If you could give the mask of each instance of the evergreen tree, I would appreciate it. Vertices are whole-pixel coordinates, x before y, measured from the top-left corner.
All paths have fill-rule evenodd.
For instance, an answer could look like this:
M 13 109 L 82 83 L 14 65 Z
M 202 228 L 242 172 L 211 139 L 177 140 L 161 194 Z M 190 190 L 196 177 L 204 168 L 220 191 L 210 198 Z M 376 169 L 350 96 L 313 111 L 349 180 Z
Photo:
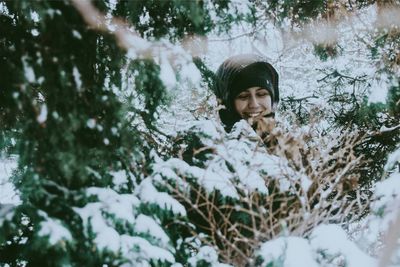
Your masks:
M 119 1 L 115 7 L 111 1 L 96 1 L 92 3 L 99 14 L 97 25 L 88 25 L 86 15 L 78 12 L 79 2 L 61 1 L 1 1 L 0 28 L 1 88 L 0 92 L 1 150 L 10 148 L 10 138 L 16 138 L 15 151 L 18 155 L 18 168 L 12 178 L 23 202 L 16 207 L 2 206 L 0 261 L 15 266 L 66 266 L 135 265 L 147 262 L 158 266 L 179 261 L 186 262 L 188 255 L 176 249 L 180 236 L 175 234 L 168 237 L 159 225 L 184 215 L 182 211 L 171 213 L 171 207 L 162 205 L 156 210 L 133 195 L 136 187 L 149 170 L 151 143 L 147 140 L 142 128 L 134 126 L 142 120 L 148 131 L 155 131 L 154 121 L 160 105 L 166 104 L 167 96 L 166 87 L 160 77 L 160 66 L 153 57 L 158 56 L 149 49 L 147 55 L 138 53 L 132 58 L 136 43 L 127 51 L 118 46 L 115 37 L 116 29 L 104 29 L 100 24 L 111 16 L 118 16 L 134 26 L 139 35 L 149 41 L 179 42 L 184 36 L 203 35 L 218 27 L 224 32 L 234 23 L 245 17 L 238 12 L 230 12 L 228 1 L 205 2 L 179 1 Z

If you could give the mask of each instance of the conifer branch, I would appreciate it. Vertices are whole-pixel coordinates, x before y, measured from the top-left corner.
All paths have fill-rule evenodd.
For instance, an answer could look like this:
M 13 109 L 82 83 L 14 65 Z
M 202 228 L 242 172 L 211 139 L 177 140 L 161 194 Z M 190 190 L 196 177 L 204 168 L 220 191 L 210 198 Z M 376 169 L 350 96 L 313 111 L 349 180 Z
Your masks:
M 140 54 L 147 54 L 152 45 L 146 40 L 140 37 L 140 35 L 130 28 L 128 30 L 128 23 L 119 18 L 114 17 L 107 21 L 105 14 L 103 14 L 94 7 L 90 0 L 72 0 L 72 3 L 88 25 L 92 28 L 100 31 L 113 34 L 115 36 L 120 47 L 128 51 L 133 48 Z

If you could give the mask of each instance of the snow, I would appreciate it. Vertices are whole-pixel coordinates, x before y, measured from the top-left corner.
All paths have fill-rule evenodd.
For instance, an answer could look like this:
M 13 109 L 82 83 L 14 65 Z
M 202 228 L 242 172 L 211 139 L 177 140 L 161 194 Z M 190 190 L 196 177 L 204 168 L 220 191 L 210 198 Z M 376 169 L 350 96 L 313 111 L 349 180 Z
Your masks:
M 179 215 L 186 216 L 186 211 L 183 205 L 181 204 L 167 193 L 163 192 L 158 192 L 154 186 L 150 177 L 143 180 L 139 186 L 137 192 L 138 190 L 138 195 L 141 201 L 145 203 L 154 204 L 158 205 L 162 209 L 166 209 L 171 210 L 175 214 Z
M 168 58 L 164 55 L 165 56 L 161 56 L 160 69 L 160 74 L 159 76 L 164 85 L 170 90 L 171 90 L 177 85 L 177 81 L 175 77 L 175 73 L 170 63 L 169 62 Z
M 179 74 L 182 78 L 182 80 L 189 80 L 193 85 L 197 85 L 200 84 L 202 78 L 200 72 L 193 62 L 189 62 L 185 64 L 181 64 L 183 65 L 182 69 Z
M 125 170 L 121 170 L 117 171 L 113 171 L 109 173 L 113 176 L 113 183 L 116 188 L 121 188 L 128 183 L 128 178 Z
M 149 23 L 150 19 L 149 13 L 147 12 L 143 12 L 139 19 L 140 23 L 144 25 L 145 24 Z
M 367 242 L 372 244 L 377 242 L 380 234 L 387 232 L 390 226 L 394 223 L 396 219 L 399 215 L 400 205 L 400 173 L 392 173 L 388 178 L 384 180 L 377 183 L 374 188 L 374 199 L 371 204 L 371 211 L 368 217 L 366 218 L 367 222 L 367 226 L 363 233 L 363 239 Z
M 23 57 L 22 60 L 23 65 L 24 69 L 24 73 L 26 80 L 30 83 L 34 83 L 36 80 L 34 69 L 27 63 L 27 57 Z
M 62 15 L 62 12 L 58 9 L 53 9 L 49 8 L 48 10 L 47 8 L 47 14 L 52 18 L 56 15 Z
M 120 235 L 114 228 L 108 225 L 106 220 L 102 216 L 100 211 L 101 209 L 100 203 L 91 203 L 82 208 L 74 208 L 81 216 L 86 226 L 90 223 L 92 231 L 96 234 L 94 241 L 99 250 L 108 250 L 117 253 L 121 252 L 126 259 L 138 260 L 139 262 L 143 261 L 158 260 L 171 262 L 175 261 L 172 253 L 166 250 L 152 244 L 143 238 L 124 234 Z M 149 224 L 150 218 L 138 217 L 138 224 L 147 223 L 147 226 L 135 226 L 142 230 L 152 231 L 149 233 L 156 236 L 162 241 L 166 243 L 168 238 L 159 226 L 155 226 L 155 222 Z
M 8 9 L 7 8 L 7 7 L 4 2 L 1 2 L 0 5 L 0 14 L 4 15 L 8 15 L 9 13 Z
M 32 29 L 31 32 L 32 36 L 36 37 L 37 36 L 40 34 L 38 30 L 36 29 Z
M 82 35 L 76 30 L 72 30 L 72 33 L 74 37 L 80 40 L 82 39 Z
M 221 125 L 211 120 L 199 120 L 201 121 L 196 121 L 192 124 L 188 130 L 200 132 L 200 131 L 204 133 L 204 137 L 208 137 L 207 138 L 202 140 L 207 141 L 208 139 L 217 140 L 221 139 L 222 138 L 222 134 L 224 131 Z
M 371 92 L 368 98 L 368 103 L 386 103 L 388 94 L 389 87 L 388 82 L 387 80 L 374 80 L 372 83 L 370 91 Z
M 43 103 L 40 108 L 40 112 L 36 119 L 37 119 L 38 123 L 41 124 L 45 123 L 46 122 L 48 113 L 47 106 L 45 103 Z
M 14 156 L 13 157 L 3 158 L 0 159 L 0 204 L 12 204 L 16 205 L 20 204 L 21 201 L 17 192 L 14 186 L 10 180 L 13 170 L 17 168 L 17 162 L 18 158 Z
M 382 207 L 386 207 L 388 204 L 396 199 L 400 200 L 400 173 L 394 173 L 387 179 L 377 183 L 374 190 L 374 197 L 377 199 L 373 202 L 372 207 L 376 210 L 377 210 Z
M 233 198 L 240 198 L 235 188 L 231 181 L 234 177 L 228 172 L 224 172 L 224 169 L 219 170 L 214 169 L 214 171 L 212 167 L 208 167 L 203 173 L 198 176 L 198 182 L 208 191 L 206 192 L 211 192 L 216 190 L 220 191 L 221 195 L 226 196 Z
M 47 217 L 45 220 L 40 223 L 40 229 L 38 233 L 39 236 L 48 236 L 50 245 L 56 245 L 57 243 L 61 243 L 61 245 L 63 241 L 69 241 L 69 242 L 73 241 L 73 238 L 70 232 L 67 228 L 63 226 L 61 221 Z
M 171 263 L 175 262 L 174 255 L 173 257 L 172 253 L 166 250 L 150 244 L 151 243 L 143 238 L 139 237 L 134 237 L 127 235 L 121 235 L 121 251 L 124 256 L 128 259 L 137 260 L 132 263 L 139 264 L 143 264 L 143 261 L 157 260 L 170 262 Z M 149 264 L 144 266 L 150 266 Z M 136 264 L 132 266 L 137 266 Z
M 320 251 L 326 254 L 334 256 L 343 255 L 346 262 L 346 266 L 351 267 L 357 267 L 361 266 L 366 267 L 375 267 L 377 263 L 376 259 L 372 258 L 368 254 L 364 252 L 354 243 L 348 239 L 346 234 L 342 228 L 337 225 L 321 225 L 316 227 L 313 231 L 311 235 L 310 242 L 312 248 L 316 251 Z
M 80 208 L 75 207 L 74 209 L 81 217 L 87 231 L 92 231 L 95 235 L 94 242 L 99 250 L 108 250 L 117 253 L 121 251 L 126 254 L 131 254 L 139 250 L 140 254 L 139 259 L 144 257 L 147 259 L 154 258 L 173 262 L 174 260 L 172 253 L 162 248 L 169 248 L 169 238 L 156 221 L 152 218 L 146 215 L 140 214 L 135 217 L 137 212 L 136 209 L 141 202 L 137 197 L 132 194 L 119 194 L 113 190 L 108 188 L 91 187 L 87 189 L 87 196 L 96 196 L 100 202 L 87 203 L 84 207 Z M 129 224 L 133 224 L 135 232 L 147 234 L 157 240 L 158 246 L 152 245 L 145 239 L 118 233 L 115 226 L 107 217 L 112 216 L 117 220 L 121 220 Z M 180 208 L 185 212 L 184 207 Z M 149 196 L 154 198 L 154 195 Z
M 165 248 L 167 247 L 170 240 L 168 236 L 160 226 L 154 220 L 154 219 L 148 216 L 141 214 L 139 214 L 135 222 L 135 228 L 134 226 L 135 231 L 142 233 L 146 233 L 158 239 L 161 243 L 159 243 L 160 246 Z
M 88 119 L 86 124 L 88 128 L 93 129 L 95 128 L 96 124 L 96 120 L 94 119 Z
M 94 239 L 96 246 L 101 250 L 106 249 L 117 253 L 120 247 L 119 240 L 119 235 L 117 231 L 112 227 L 108 225 L 106 221 L 103 217 L 101 213 L 102 203 L 90 203 L 82 208 L 74 208 L 75 212 L 77 212 L 80 216 L 86 229 L 91 229 L 96 236 Z
M 114 136 L 118 136 L 118 129 L 115 127 L 111 127 L 111 132 Z
M 213 170 L 212 168 L 203 169 L 195 166 L 190 166 L 185 162 L 181 160 L 177 159 L 170 159 L 163 164 L 163 168 L 156 171 L 161 173 L 167 177 L 174 179 L 180 183 L 178 184 L 184 185 L 183 181 L 180 181 L 179 175 L 183 175 L 185 177 L 197 179 L 197 182 L 203 186 L 209 193 L 215 190 L 219 190 L 223 196 L 228 196 L 237 198 L 238 196 L 235 188 L 229 180 L 232 175 L 229 174 L 229 172 L 224 172 L 220 169 Z
M 88 173 L 89 174 L 93 175 L 95 177 L 99 180 L 103 179 L 102 178 L 102 177 L 99 172 L 88 166 L 85 166 L 85 168 Z
M 140 202 L 138 198 L 131 194 L 119 194 L 113 190 L 108 188 L 91 187 L 87 189 L 87 194 L 88 196 L 92 195 L 97 197 L 102 204 L 101 209 L 102 210 L 109 213 L 114 215 L 116 218 L 128 221 L 129 222 L 135 222 L 134 212 L 133 208 L 138 206 Z
M 38 23 L 40 19 L 39 14 L 35 11 L 31 11 L 30 14 L 32 20 L 37 23 L 37 21 Z
M 251 192 L 256 190 L 268 195 L 268 190 L 265 182 L 267 176 L 279 181 L 281 191 L 287 191 L 292 184 L 299 182 L 306 192 L 311 184 L 311 180 L 303 174 L 297 173 L 290 167 L 287 160 L 273 155 L 268 154 L 260 139 L 248 123 L 243 120 L 235 124 L 231 132 L 228 134 L 212 121 L 206 121 L 196 122 L 194 126 L 188 130 L 199 134 L 198 135 L 203 143 L 215 151 L 210 155 L 204 175 L 202 170 L 198 170 L 195 176 L 204 187 L 210 192 L 214 189 L 220 190 L 223 195 L 237 198 L 237 193 L 235 189 L 236 183 L 233 181 L 240 180 L 239 184 Z M 222 142 L 224 135 L 226 141 Z M 229 164 L 233 170 L 226 165 Z
M 162 177 L 166 177 L 168 179 L 172 179 L 180 182 L 181 185 L 185 185 L 181 178 L 176 174 L 174 170 L 172 170 L 169 166 L 176 169 L 185 170 L 185 174 L 190 167 L 189 165 L 185 166 L 185 162 L 184 162 L 175 159 L 171 159 L 166 162 L 166 164 L 159 164 L 155 165 L 157 169 L 157 171 Z M 199 168 L 198 167 L 198 172 L 203 172 L 203 170 Z M 180 167 L 176 168 L 177 162 L 178 161 Z M 162 180 L 164 178 L 162 178 L 158 180 Z M 190 169 L 194 169 L 196 168 L 192 168 Z
M 231 15 L 235 16 L 234 12 L 237 11 L 238 11 L 243 15 L 252 13 L 250 8 L 252 5 L 252 3 L 248 0 L 243 0 L 241 1 L 235 1 L 229 2 L 229 4 L 228 13 L 233 14 Z
M 385 165 L 384 169 L 387 171 L 388 171 L 396 166 L 396 164 L 400 164 L 400 147 L 398 147 L 394 152 L 389 155 L 387 162 Z M 396 126 L 396 128 L 399 127 L 400 127 L 400 126 Z
M 269 266 L 270 263 L 272 267 L 273 266 L 296 267 L 317 267 L 319 266 L 315 260 L 312 251 L 311 247 L 307 240 L 299 237 L 280 237 L 270 241 L 265 242 L 260 248 L 258 254 L 262 257 L 264 262 L 263 266 Z
M 379 131 L 382 133 L 387 132 L 388 132 L 396 130 L 400 128 L 400 125 L 392 126 L 394 127 L 389 127 L 389 128 L 383 125 L 383 127 L 382 125 Z
M 6 204 L 0 203 L 0 227 L 3 227 L 4 222 L 12 220 L 14 215 L 15 207 L 13 204 Z
M 303 34 L 304 34 L 306 39 L 310 40 L 315 44 L 330 44 L 335 43 L 335 42 L 338 38 L 338 34 L 335 25 L 332 24 L 327 22 L 319 21 L 314 22 L 316 23 L 312 23 L 306 27 Z
M 82 86 L 81 74 L 80 73 L 77 67 L 75 65 L 73 68 L 73 72 L 72 72 L 76 86 L 77 86 L 77 90 L 80 91 Z
M 264 194 L 268 194 L 267 181 L 271 179 L 279 181 L 279 187 L 282 193 L 294 188 L 298 183 L 306 193 L 311 185 L 311 179 L 304 174 L 296 172 L 290 167 L 287 159 L 268 154 L 260 139 L 247 122 L 243 121 L 238 122 L 228 135 L 221 126 L 221 125 L 209 120 L 201 120 L 194 123 L 179 134 L 184 135 L 188 132 L 195 133 L 200 139 L 204 147 L 199 149 L 209 149 L 206 161 L 202 163 L 204 167 L 191 166 L 181 159 L 173 158 L 164 161 L 157 157 L 157 163 L 153 164 L 153 168 L 154 172 L 152 178 L 162 185 L 167 181 L 172 181 L 178 185 L 182 193 L 187 194 L 188 190 L 188 184 L 181 177 L 195 181 L 205 189 L 208 193 L 218 190 L 222 196 L 239 199 L 238 189 L 249 193 L 257 191 Z
M 139 53 L 143 53 L 143 52 L 151 47 L 151 43 L 140 37 L 131 32 L 127 31 L 123 32 L 118 35 L 125 47 L 129 48 L 129 50 L 133 50 L 130 52 L 136 54 Z
M 87 190 L 89 195 L 96 195 L 101 202 L 90 203 L 82 208 L 73 208 L 81 217 L 87 230 L 91 229 L 95 234 L 94 242 L 99 250 L 108 250 L 117 253 L 121 252 L 126 259 L 130 259 L 138 263 L 143 264 L 151 260 L 158 260 L 171 262 L 175 261 L 171 252 L 160 247 L 168 247 L 169 238 L 158 224 L 151 217 L 141 214 L 134 218 L 135 213 L 132 209 L 133 206 L 138 206 L 140 201 L 136 197 L 131 194 L 118 194 L 110 189 L 92 187 Z M 120 234 L 115 230 L 115 226 L 111 225 L 109 221 L 103 216 L 103 212 L 114 215 L 117 218 L 122 219 L 134 224 L 135 231 L 148 234 L 159 240 L 158 246 L 153 245 L 148 241 L 143 238 L 124 234 Z
M 188 263 L 192 266 L 197 266 L 197 262 L 202 261 L 203 261 L 207 262 L 210 266 L 215 267 L 232 267 L 231 265 L 219 263 L 218 260 L 218 256 L 216 251 L 213 247 L 207 246 L 203 246 L 198 250 L 197 254 L 188 259 Z
M 254 41 L 253 45 L 258 48 L 259 51 L 262 51 L 265 57 L 271 59 L 271 61 L 275 61 L 279 60 L 278 55 L 282 54 L 284 49 L 283 37 L 281 31 L 272 23 L 268 23 L 265 27 L 262 32 L 263 33 L 259 32 Z
M 377 260 L 373 258 L 363 251 L 353 242 L 349 239 L 343 229 L 337 225 L 331 224 L 320 225 L 313 229 L 309 239 L 292 236 L 283 236 L 266 242 L 262 244 L 257 254 L 262 257 L 265 267 L 269 264 L 286 267 L 333 266 L 342 266 L 342 263 L 349 267 L 357 267 L 361 266 L 369 267 L 373 267 L 377 266 Z M 334 265 L 325 265 L 326 262 Z

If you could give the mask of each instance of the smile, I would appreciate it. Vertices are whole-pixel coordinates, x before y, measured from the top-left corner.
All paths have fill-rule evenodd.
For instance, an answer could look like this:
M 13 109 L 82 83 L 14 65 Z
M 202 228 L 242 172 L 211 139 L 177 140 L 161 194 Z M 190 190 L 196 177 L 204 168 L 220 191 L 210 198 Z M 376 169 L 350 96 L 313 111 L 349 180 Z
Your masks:
M 248 117 L 255 117 L 259 116 L 262 112 L 252 112 L 250 113 L 246 113 L 244 114 Z

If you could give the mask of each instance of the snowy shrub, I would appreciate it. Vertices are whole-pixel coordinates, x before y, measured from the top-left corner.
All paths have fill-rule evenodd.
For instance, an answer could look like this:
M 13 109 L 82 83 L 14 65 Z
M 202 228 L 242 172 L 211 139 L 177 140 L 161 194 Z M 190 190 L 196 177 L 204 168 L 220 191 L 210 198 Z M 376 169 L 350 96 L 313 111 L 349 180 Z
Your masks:
M 355 266 L 379 266 L 398 266 L 400 263 L 400 252 L 398 231 L 400 223 L 399 208 L 400 198 L 400 173 L 396 170 L 399 150 L 397 150 L 390 155 L 385 169 L 392 173 L 385 179 L 379 182 L 374 186 L 372 199 L 369 206 L 370 212 L 362 221 L 362 229 L 358 236 L 355 240 L 351 240 L 346 232 L 339 225 L 328 224 L 317 226 L 304 238 L 290 236 L 290 234 L 266 242 L 262 244 L 258 252 L 257 265 L 264 266 Z M 369 247 L 378 245 L 378 251 L 374 251 L 375 257 L 371 256 L 368 250 Z M 385 238 L 384 243 L 380 238 L 383 234 Z
M 81 208 L 74 208 L 83 221 L 84 233 L 89 240 L 93 238 L 92 242 L 97 251 L 101 251 L 108 252 L 115 255 L 119 255 L 119 261 L 126 261 L 133 265 L 138 264 L 150 263 L 152 261 L 167 262 L 172 263 L 175 261 L 173 255 L 170 251 L 174 250 L 169 243 L 169 238 L 155 220 L 151 217 L 140 213 L 139 207 L 141 202 L 133 194 L 119 194 L 112 189 L 98 188 L 87 188 L 87 193 L 88 197 L 95 197 L 98 201 L 94 202 L 90 202 Z M 117 262 L 110 261 L 111 265 Z
M 333 222 L 338 223 L 356 220 L 367 207 L 349 196 L 357 185 L 357 177 L 356 168 L 361 159 L 354 156 L 353 149 L 358 137 L 355 133 L 344 138 L 333 141 L 331 136 L 320 137 L 311 129 L 293 129 L 290 134 L 277 127 L 265 141 L 260 138 L 247 122 L 240 120 L 228 134 L 218 123 L 211 121 L 199 121 L 178 136 L 177 154 L 183 157 L 164 160 L 158 157 L 154 157 L 153 174 L 141 183 L 140 187 L 147 186 L 150 180 L 158 190 L 167 192 L 186 207 L 188 220 L 195 226 L 191 234 L 202 232 L 201 242 L 216 249 L 222 262 L 236 266 L 254 263 L 254 253 L 261 244 L 285 233 L 300 236 L 308 236 L 314 227 L 323 223 Z M 357 200 L 366 200 L 366 196 L 357 192 Z M 268 148 L 263 141 L 274 144 Z M 311 146 L 319 143 L 321 146 Z M 158 203 L 155 198 L 152 203 Z

